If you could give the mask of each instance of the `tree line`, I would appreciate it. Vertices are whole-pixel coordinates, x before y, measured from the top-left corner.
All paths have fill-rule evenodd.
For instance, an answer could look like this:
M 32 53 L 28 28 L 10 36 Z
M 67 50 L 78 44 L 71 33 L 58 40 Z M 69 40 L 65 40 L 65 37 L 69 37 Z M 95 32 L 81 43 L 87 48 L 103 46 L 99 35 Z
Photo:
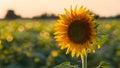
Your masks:
M 36 16 L 32 18 L 23 18 L 19 15 L 16 15 L 14 11 L 12 10 L 8 10 L 7 14 L 6 14 L 4 19 L 10 20 L 13 19 L 55 19 L 59 17 L 53 14 L 49 15 L 46 13 L 43 14 L 39 16 Z
M 8 11 L 4 19 L 9 19 L 7 20 L 16 19 L 57 19 L 59 17 L 53 14 L 49 15 L 47 13 L 41 14 L 43 15 L 36 16 L 32 18 L 23 18 L 19 15 L 16 15 L 14 11 L 12 10 L 8 10 Z M 95 19 L 120 19 L 120 14 L 115 16 L 105 17 L 101 17 L 97 14 L 95 14 Z M 93 13 L 92 11 L 91 13 Z

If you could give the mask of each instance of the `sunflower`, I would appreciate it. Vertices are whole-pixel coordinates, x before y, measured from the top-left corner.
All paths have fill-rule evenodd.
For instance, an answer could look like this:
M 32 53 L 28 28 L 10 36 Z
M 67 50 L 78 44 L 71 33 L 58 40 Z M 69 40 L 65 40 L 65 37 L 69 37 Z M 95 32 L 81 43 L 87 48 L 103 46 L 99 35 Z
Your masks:
M 61 48 L 62 49 L 67 49 L 66 54 L 70 53 L 71 51 L 71 56 L 74 57 L 74 56 L 79 57 L 79 56 L 81 57 L 87 55 L 88 52 L 95 52 L 95 46 L 93 45 L 97 38 L 97 32 L 95 26 L 96 28 L 96 24 L 94 20 L 94 14 L 91 14 L 90 11 L 83 7 L 80 7 L 79 10 L 76 6 L 74 9 L 74 11 L 72 8 L 72 6 L 69 12 L 66 8 L 64 9 L 66 14 L 67 15 L 59 14 L 59 18 L 60 18 L 55 24 L 55 34 L 54 32 L 56 40 L 58 43 L 58 44 Z

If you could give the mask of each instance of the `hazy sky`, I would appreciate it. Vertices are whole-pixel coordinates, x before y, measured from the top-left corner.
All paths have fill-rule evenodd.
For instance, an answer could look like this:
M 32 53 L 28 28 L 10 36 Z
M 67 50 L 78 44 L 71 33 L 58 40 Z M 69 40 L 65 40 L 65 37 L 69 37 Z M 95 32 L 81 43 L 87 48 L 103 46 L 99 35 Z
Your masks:
M 7 11 L 7 10 L 11 9 L 15 10 L 15 13 L 22 16 L 23 17 L 28 17 L 30 18 L 34 16 L 39 15 L 43 13 L 47 13 L 51 14 L 52 13 L 56 14 L 60 13 L 64 13 L 64 8 L 65 8 L 69 9 L 71 4 L 74 8 L 75 5 L 78 5 L 79 8 L 82 4 L 85 8 L 86 7 L 96 13 L 102 16 L 110 16 L 120 14 L 120 0 L 0 0 L 0 18 L 3 18 L 5 15 Z

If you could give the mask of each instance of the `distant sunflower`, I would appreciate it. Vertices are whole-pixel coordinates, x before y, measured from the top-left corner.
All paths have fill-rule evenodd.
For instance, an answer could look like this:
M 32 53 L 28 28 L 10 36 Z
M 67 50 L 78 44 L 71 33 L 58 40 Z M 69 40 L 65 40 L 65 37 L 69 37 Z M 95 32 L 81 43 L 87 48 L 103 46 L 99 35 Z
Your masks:
M 94 18 L 94 14 L 91 14 L 86 8 L 82 7 L 81 6 L 78 10 L 76 6 L 73 11 L 72 6 L 70 11 L 69 11 L 66 9 L 65 8 L 66 15 L 59 14 L 61 15 L 59 15 L 60 21 L 59 19 L 57 23 L 55 23 L 55 37 L 57 41 L 59 46 L 61 46 L 61 49 L 63 49 L 67 48 L 66 54 L 70 53 L 70 51 L 73 58 L 76 54 L 76 57 L 82 56 L 81 57 L 87 54 L 88 50 L 90 52 L 94 52 L 95 50 L 94 46 L 92 45 L 95 40 L 97 39 L 97 35 L 96 28 L 95 30 L 96 25 L 93 19 Z

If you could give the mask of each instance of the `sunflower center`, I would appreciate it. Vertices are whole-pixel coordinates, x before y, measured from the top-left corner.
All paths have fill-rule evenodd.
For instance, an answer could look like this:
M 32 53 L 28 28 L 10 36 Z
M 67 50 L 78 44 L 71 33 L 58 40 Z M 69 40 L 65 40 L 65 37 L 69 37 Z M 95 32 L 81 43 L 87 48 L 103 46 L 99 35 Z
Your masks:
M 86 42 L 88 39 L 89 41 L 90 35 L 90 31 L 89 24 L 85 22 L 83 22 L 80 20 L 76 20 L 72 22 L 71 23 L 68 28 L 68 32 L 67 33 L 70 40 L 71 41 L 74 43 L 78 44 L 82 44 Z

